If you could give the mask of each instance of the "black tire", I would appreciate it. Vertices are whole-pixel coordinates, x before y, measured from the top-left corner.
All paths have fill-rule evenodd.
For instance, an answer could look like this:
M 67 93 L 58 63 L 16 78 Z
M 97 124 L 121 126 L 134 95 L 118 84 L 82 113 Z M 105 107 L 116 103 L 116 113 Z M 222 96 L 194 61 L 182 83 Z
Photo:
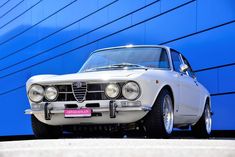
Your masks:
M 54 126 L 48 125 L 39 121 L 34 115 L 31 115 L 31 119 L 32 127 L 34 134 L 36 138 L 45 139 L 54 139 L 59 138 L 62 134 L 62 128 L 59 126 Z
M 198 138 L 208 138 L 210 137 L 210 133 L 212 132 L 208 132 L 206 125 L 206 109 L 209 109 L 211 115 L 211 113 L 210 106 L 208 102 L 207 102 L 204 108 L 203 114 L 202 115 L 198 122 L 193 126 L 191 128 L 194 136 Z
M 152 138 L 169 138 L 171 134 L 171 132 L 169 133 L 167 132 L 164 124 L 163 111 L 163 106 L 164 98 L 167 96 L 169 96 L 171 100 L 172 104 L 172 110 L 173 108 L 173 104 L 172 97 L 169 91 L 165 89 L 163 89 L 158 96 L 157 99 L 154 104 L 151 111 L 147 114 L 145 118 L 144 123 L 146 129 L 147 137 Z

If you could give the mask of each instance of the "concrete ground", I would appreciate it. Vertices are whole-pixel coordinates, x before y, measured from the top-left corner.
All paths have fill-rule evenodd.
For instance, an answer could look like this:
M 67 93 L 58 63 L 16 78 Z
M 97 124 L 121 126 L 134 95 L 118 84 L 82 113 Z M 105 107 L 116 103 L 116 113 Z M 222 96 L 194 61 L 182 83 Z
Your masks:
M 205 139 L 201 140 L 195 139 L 127 139 L 93 138 L 78 138 L 74 139 L 68 139 L 46 140 L 33 140 L 11 141 L 6 141 L 0 142 L 0 157 L 39 157 L 48 156 L 52 157 L 56 156 L 63 157 L 123 157 L 166 157 L 164 156 L 185 157 L 235 157 L 235 139 Z

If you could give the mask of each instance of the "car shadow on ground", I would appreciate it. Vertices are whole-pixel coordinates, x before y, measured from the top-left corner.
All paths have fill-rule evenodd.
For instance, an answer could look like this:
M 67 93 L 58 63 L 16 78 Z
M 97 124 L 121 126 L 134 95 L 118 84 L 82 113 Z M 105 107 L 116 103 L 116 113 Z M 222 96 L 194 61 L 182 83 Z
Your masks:
M 106 138 L 129 139 L 148 139 L 147 137 L 142 134 L 138 132 L 125 132 L 123 133 L 114 133 L 110 134 L 104 133 L 96 133 L 78 134 L 64 133 L 61 139 L 73 139 L 92 138 L 98 138 L 96 139 L 102 138 Z M 208 139 L 230 139 L 228 140 L 234 139 L 235 141 L 235 131 L 231 131 L 225 130 L 227 131 L 223 131 L 219 130 L 221 131 L 212 131 L 211 137 Z M 16 136 L 0 136 L 0 142 L 7 141 L 12 141 L 31 140 L 35 140 L 38 139 L 33 135 L 18 135 Z M 198 139 L 193 136 L 192 132 L 188 131 L 174 131 L 170 139 Z

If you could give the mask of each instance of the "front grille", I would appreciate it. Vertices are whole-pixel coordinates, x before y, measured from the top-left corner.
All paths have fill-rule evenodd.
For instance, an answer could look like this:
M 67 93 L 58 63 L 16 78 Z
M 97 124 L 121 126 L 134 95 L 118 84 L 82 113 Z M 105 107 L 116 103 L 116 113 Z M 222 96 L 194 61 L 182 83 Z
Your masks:
M 72 85 L 73 92 L 76 100 L 79 102 L 80 102 L 84 101 L 86 96 L 87 90 L 87 86 L 86 82 L 74 82 Z
M 107 84 L 105 83 L 94 83 L 90 84 L 87 84 L 87 91 L 88 91 L 86 96 L 86 100 L 107 100 L 107 96 L 106 98 L 104 91 Z
M 69 84 L 65 85 L 55 85 L 59 92 L 59 94 L 56 100 L 54 101 L 76 101 L 76 100 L 73 93 L 72 88 L 73 87 Z M 49 101 L 44 98 L 43 102 L 47 102 Z M 47 87 L 46 85 L 45 88 Z

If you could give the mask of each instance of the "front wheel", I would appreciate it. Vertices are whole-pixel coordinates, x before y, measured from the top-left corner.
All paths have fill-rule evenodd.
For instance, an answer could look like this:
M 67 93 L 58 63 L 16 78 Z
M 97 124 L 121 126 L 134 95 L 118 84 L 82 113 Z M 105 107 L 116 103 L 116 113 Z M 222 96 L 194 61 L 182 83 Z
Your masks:
M 40 121 L 33 115 L 31 115 L 31 119 L 32 127 L 34 134 L 36 137 L 37 138 L 49 139 L 52 138 L 52 139 L 59 138 L 62 134 L 62 130 L 60 126 L 53 126 L 45 124 Z
M 145 119 L 145 126 L 147 134 L 148 137 L 153 138 L 165 138 L 170 136 L 172 132 L 173 129 L 174 115 L 173 103 L 171 95 L 169 91 L 167 90 L 162 90 L 158 96 L 156 101 L 153 106 L 152 109 L 147 115 Z
M 211 111 L 209 103 L 207 102 L 205 106 L 203 114 L 197 123 L 193 126 L 192 127 L 193 135 L 194 133 L 195 137 L 202 138 L 208 138 L 210 136 L 212 124 Z

